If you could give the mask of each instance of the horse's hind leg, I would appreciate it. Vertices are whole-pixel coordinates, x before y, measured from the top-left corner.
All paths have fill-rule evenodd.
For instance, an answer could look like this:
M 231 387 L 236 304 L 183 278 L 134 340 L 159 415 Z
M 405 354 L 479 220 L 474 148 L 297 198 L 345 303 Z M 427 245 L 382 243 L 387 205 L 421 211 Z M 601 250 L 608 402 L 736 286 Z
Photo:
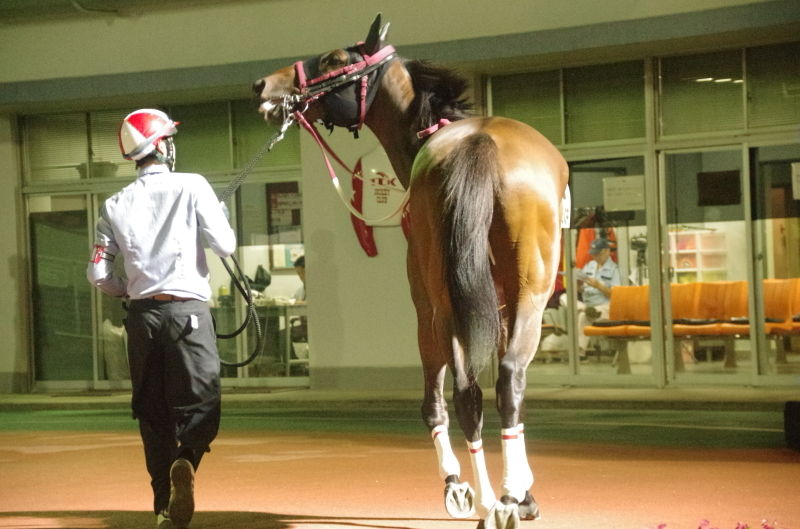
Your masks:
M 463 366 L 459 366 L 456 360 L 453 401 L 458 422 L 466 438 L 470 456 L 476 493 L 475 494 L 476 511 L 482 520 L 486 520 L 496 503 L 496 497 L 491 485 L 486 467 L 481 435 L 483 421 L 482 402 L 482 392 L 471 373 L 465 373 Z M 460 346 L 455 344 L 455 349 L 460 352 Z M 491 525 L 487 527 L 495 527 Z
M 474 492 L 467 482 L 460 482 L 460 476 L 461 468 L 451 446 L 448 429 L 449 421 L 446 402 L 443 393 L 446 364 L 429 356 L 423 360 L 423 365 L 425 377 L 425 390 L 422 408 L 422 417 L 429 429 L 436 449 L 439 466 L 439 475 L 445 482 L 445 506 L 448 513 L 455 518 L 466 518 L 471 516 L 475 513 Z M 421 351 L 431 350 L 422 347 Z
M 533 483 L 533 476 L 527 459 L 524 441 L 524 394 L 527 382 L 526 377 L 526 370 L 535 353 L 541 334 L 541 320 L 545 299 L 541 296 L 536 296 L 543 298 L 519 305 L 507 349 L 499 364 L 499 373 L 496 386 L 497 404 L 502 423 L 503 477 L 501 492 L 501 502 L 508 503 L 517 502 L 520 506 L 520 519 L 538 519 L 538 507 L 529 491 Z

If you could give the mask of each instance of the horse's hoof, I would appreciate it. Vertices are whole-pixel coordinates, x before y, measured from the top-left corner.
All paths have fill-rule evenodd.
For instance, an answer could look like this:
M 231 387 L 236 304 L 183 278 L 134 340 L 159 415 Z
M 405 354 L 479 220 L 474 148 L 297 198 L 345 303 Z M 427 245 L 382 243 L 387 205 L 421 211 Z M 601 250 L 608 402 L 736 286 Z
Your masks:
M 532 496 L 530 491 L 526 491 L 525 498 L 519 505 L 519 515 L 521 520 L 538 520 L 540 517 L 538 505 Z
M 510 496 L 504 496 L 500 502 L 496 502 L 489 512 L 486 518 L 482 520 L 483 526 L 479 525 L 479 529 L 518 529 L 520 525 L 519 506 L 514 498 Z
M 519 514 L 521 520 L 535 520 L 540 519 L 539 509 L 537 504 L 530 491 L 526 491 L 525 498 L 519 505 Z
M 475 514 L 474 492 L 467 482 L 462 483 L 454 482 L 447 483 L 444 493 L 445 495 L 445 506 L 449 515 L 454 518 L 467 518 Z

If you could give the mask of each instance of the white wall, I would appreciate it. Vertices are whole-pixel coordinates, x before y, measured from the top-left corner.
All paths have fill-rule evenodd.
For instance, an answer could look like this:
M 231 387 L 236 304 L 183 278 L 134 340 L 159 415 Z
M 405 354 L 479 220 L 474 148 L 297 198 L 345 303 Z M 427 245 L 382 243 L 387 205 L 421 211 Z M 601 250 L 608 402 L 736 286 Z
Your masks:
M 375 14 L 382 11 L 383 20 L 392 22 L 391 42 L 397 46 L 527 32 L 698 11 L 729 6 L 760 3 L 768 0 L 685 0 L 657 1 L 611 0 L 575 0 L 564 2 L 533 0 L 498 3 L 490 0 L 351 0 L 345 3 L 322 0 L 272 0 L 261 2 L 233 3 L 190 9 L 161 10 L 124 17 L 99 16 L 92 19 L 57 21 L 20 25 L 0 25 L 0 83 L 215 65 L 288 57 L 313 55 L 363 39 Z
M 350 215 L 334 188 L 318 147 L 309 134 L 304 133 L 301 137 L 304 208 L 303 212 L 306 256 L 306 278 L 312 387 L 388 386 L 422 387 L 422 378 L 416 339 L 416 320 L 405 271 L 406 240 L 400 227 L 380 227 L 374 229 L 378 256 L 371 258 L 365 255 L 353 230 Z M 352 167 L 359 157 L 373 150 L 379 143 L 368 130 L 363 129 L 357 141 L 344 130 L 338 130 L 326 140 L 343 160 Z M 350 190 L 350 176 L 343 169 L 338 173 L 343 186 Z

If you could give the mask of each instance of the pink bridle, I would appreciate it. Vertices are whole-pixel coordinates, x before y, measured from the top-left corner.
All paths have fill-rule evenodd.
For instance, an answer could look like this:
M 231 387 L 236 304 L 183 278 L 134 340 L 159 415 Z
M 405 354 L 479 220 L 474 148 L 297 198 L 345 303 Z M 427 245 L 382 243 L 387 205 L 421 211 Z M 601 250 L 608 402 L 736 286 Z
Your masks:
M 362 60 L 330 72 L 311 80 L 306 79 L 304 61 L 299 61 L 294 64 L 298 86 L 301 96 L 301 101 L 308 101 L 317 99 L 334 89 L 357 81 L 361 83 L 358 99 L 359 109 L 359 120 L 357 126 L 358 131 L 362 127 L 367 110 L 368 75 L 378 69 L 394 57 L 395 50 L 392 45 L 387 45 L 371 56 L 366 54 L 362 42 L 357 44 L 363 58 Z

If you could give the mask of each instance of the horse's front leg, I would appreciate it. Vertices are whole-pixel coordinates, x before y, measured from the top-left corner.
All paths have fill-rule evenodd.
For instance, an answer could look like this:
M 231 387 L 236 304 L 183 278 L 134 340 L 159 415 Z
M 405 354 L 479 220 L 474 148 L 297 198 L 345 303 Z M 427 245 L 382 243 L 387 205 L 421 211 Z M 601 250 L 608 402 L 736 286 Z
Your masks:
M 496 390 L 498 411 L 501 418 L 502 427 L 503 479 L 501 491 L 501 502 L 505 504 L 518 503 L 520 519 L 535 519 L 539 517 L 538 506 L 529 491 L 534 480 L 527 458 L 524 439 L 524 395 L 527 383 L 526 370 L 536 351 L 541 334 L 541 323 L 542 311 L 533 307 L 519 308 L 506 353 L 500 361 Z

